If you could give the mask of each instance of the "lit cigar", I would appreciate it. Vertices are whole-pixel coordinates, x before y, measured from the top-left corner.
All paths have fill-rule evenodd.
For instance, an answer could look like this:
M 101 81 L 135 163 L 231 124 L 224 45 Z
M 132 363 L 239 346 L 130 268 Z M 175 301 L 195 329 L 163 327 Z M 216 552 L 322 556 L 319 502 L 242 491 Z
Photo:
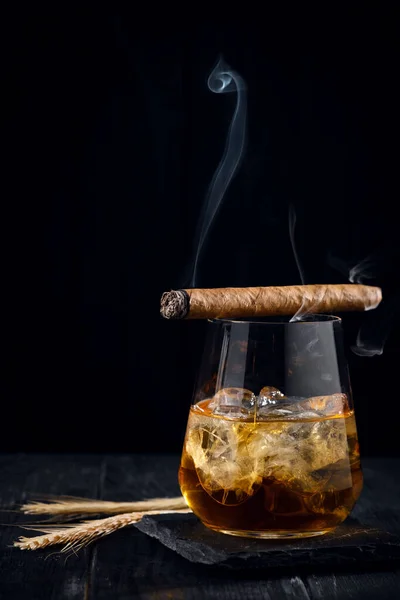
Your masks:
M 166 292 L 162 295 L 160 313 L 165 319 L 197 319 L 284 316 L 293 315 L 301 309 L 301 313 L 321 313 L 330 314 L 339 312 L 372 310 L 377 307 L 381 301 L 382 297 L 381 289 L 377 287 L 355 284 L 334 284 L 332 285 L 304 285 L 272 287 L 223 288 L 205 289 L 186 289 Z

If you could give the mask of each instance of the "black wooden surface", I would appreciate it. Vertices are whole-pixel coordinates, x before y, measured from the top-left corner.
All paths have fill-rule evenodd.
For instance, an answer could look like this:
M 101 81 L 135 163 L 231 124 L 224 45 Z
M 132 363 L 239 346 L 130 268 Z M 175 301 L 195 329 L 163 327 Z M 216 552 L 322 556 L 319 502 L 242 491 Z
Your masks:
M 396 599 L 400 597 L 400 566 L 397 562 L 360 565 L 355 556 L 354 563 L 344 568 L 326 566 L 322 569 L 287 567 L 272 574 L 260 571 L 246 572 L 193 564 L 133 527 L 113 534 L 74 556 L 68 558 L 53 551 L 25 552 L 12 548 L 11 544 L 23 531 L 15 525 L 32 520 L 11 511 L 34 494 L 66 494 L 116 500 L 130 500 L 178 494 L 177 476 L 178 456 L 20 455 L 2 455 L 0 459 L 0 496 L 2 512 L 0 567 L 0 598 L 10 600 L 78 599 L 82 600 L 177 599 L 279 600 L 288 598 L 311 599 Z M 365 525 L 400 534 L 400 459 L 365 459 L 364 464 L 365 485 L 362 497 L 352 515 Z

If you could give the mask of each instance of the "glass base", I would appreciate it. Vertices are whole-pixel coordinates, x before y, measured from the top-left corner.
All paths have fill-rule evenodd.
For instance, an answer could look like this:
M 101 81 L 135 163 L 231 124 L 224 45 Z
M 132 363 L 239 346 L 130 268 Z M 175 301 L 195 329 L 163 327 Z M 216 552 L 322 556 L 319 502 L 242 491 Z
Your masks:
M 318 531 L 263 531 L 229 530 L 212 527 L 207 524 L 207 527 L 219 533 L 246 538 L 267 539 L 293 539 L 314 537 L 323 535 L 333 531 L 334 528 L 330 528 Z

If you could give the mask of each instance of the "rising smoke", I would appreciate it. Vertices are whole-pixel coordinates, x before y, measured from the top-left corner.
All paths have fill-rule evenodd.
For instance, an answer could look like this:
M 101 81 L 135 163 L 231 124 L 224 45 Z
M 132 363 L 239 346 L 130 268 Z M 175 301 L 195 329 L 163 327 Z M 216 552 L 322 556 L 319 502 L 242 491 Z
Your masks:
M 189 287 L 196 287 L 199 262 L 206 239 L 229 186 L 241 163 L 245 149 L 246 137 L 247 88 L 244 79 L 223 60 L 222 56 L 208 77 L 208 88 L 216 94 L 235 93 L 236 103 L 228 133 L 223 155 L 210 183 L 202 209 L 195 238 L 195 250 Z M 363 356 L 372 356 L 382 354 L 384 345 L 389 333 L 395 311 L 390 304 L 383 302 L 374 312 L 373 316 L 364 322 L 358 334 L 356 344 L 352 349 L 354 353 Z M 351 283 L 373 283 L 379 269 L 380 259 L 375 253 L 350 267 L 346 262 L 331 256 L 328 259 L 329 264 L 346 276 Z M 289 234 L 294 256 L 302 285 L 306 283 L 305 275 L 295 244 L 296 215 L 293 205 L 289 206 Z M 306 315 L 312 313 L 319 299 L 314 297 L 312 303 L 305 297 L 301 307 L 291 319 L 291 323 L 300 320 Z
M 295 240 L 295 231 L 297 218 L 295 210 L 293 204 L 290 204 L 289 209 L 289 235 L 291 243 L 293 253 L 296 264 L 301 282 L 304 286 L 306 282 L 305 275 L 297 250 Z M 311 305 L 308 301 L 308 299 L 304 297 L 301 307 L 297 311 L 290 320 L 290 322 L 295 322 L 300 320 L 306 315 L 311 313 L 315 307 L 315 303 Z
M 341 273 L 346 276 L 351 283 L 368 284 L 371 280 L 375 279 L 380 269 L 380 264 L 382 261 L 382 257 L 377 253 L 373 253 L 352 266 L 349 262 L 343 260 L 332 255 L 328 255 L 328 264 Z
M 387 301 L 383 301 L 381 306 L 368 315 L 365 316 L 364 321 L 358 332 L 356 343 L 352 348 L 353 352 L 360 356 L 370 357 L 383 354 L 385 344 L 389 336 L 398 304 L 399 298 L 393 296 Z
M 305 282 L 305 277 L 304 273 L 299 257 L 296 247 L 295 240 L 295 233 L 296 221 L 297 219 L 295 210 L 293 205 L 291 203 L 289 209 L 289 233 L 292 249 L 297 267 L 299 274 L 301 282 L 304 286 Z
M 229 130 L 223 155 L 210 184 L 200 218 L 196 239 L 194 260 L 190 287 L 196 287 L 198 266 L 202 250 L 209 231 L 232 179 L 239 168 L 244 151 L 246 138 L 246 85 L 242 77 L 220 58 L 217 64 L 212 71 L 208 79 L 208 86 L 211 91 L 217 94 L 232 93 L 236 94 L 236 104 Z
M 395 312 L 395 308 L 398 304 L 398 299 L 392 295 L 387 299 L 383 293 L 383 301 L 378 307 L 363 317 L 363 321 L 358 332 L 355 345 L 352 346 L 352 351 L 359 356 L 370 357 L 383 354 L 383 350 L 391 329 Z M 383 273 L 387 260 L 384 252 L 381 250 L 369 255 L 365 258 L 355 264 L 350 263 L 331 255 L 328 258 L 328 264 L 346 276 L 351 283 L 373 285 L 378 285 L 377 280 Z

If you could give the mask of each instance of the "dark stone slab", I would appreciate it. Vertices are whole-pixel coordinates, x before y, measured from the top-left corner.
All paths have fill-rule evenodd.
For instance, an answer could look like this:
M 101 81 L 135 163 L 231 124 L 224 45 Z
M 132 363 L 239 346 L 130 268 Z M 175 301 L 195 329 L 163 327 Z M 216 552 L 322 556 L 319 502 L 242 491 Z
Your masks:
M 210 565 L 218 565 L 233 568 L 251 569 L 284 567 L 321 566 L 353 565 L 357 568 L 364 564 L 400 561 L 400 536 L 379 529 L 363 525 L 355 519 L 350 518 L 333 532 L 319 537 L 296 540 L 253 540 L 220 534 L 208 529 L 192 514 L 145 517 L 136 526 L 139 530 L 158 540 L 163 544 L 191 562 Z

